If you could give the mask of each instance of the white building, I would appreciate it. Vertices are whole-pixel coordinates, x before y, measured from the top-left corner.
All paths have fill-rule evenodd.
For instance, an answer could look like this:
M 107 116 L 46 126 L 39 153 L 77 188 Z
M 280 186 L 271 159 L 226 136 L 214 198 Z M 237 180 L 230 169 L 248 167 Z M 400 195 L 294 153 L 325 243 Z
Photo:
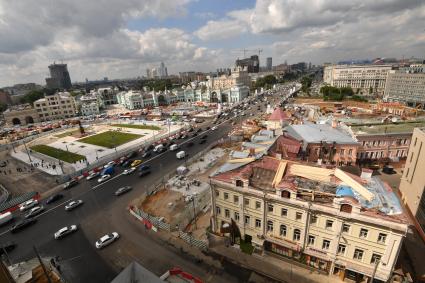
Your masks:
M 90 94 L 81 96 L 79 100 L 80 111 L 81 115 L 86 116 L 97 115 L 100 113 L 100 109 L 104 108 L 103 96 L 96 91 L 92 91 Z
M 323 78 L 325 83 L 335 87 L 351 87 L 355 93 L 358 92 L 363 95 L 369 95 L 374 94 L 379 95 L 383 95 L 388 72 L 392 69 L 392 65 L 333 65 L 324 67 L 324 73 Z
M 69 92 L 58 92 L 53 95 L 47 96 L 34 102 L 34 107 L 38 113 L 41 121 L 48 121 L 68 118 L 76 116 L 77 111 L 76 104 L 74 99 Z

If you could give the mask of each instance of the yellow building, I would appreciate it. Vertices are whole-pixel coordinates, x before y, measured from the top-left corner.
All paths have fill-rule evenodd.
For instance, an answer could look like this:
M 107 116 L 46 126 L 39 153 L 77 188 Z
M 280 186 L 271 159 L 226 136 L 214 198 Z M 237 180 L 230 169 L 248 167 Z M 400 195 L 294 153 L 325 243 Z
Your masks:
M 248 71 L 246 67 L 235 67 L 231 70 L 231 75 L 229 76 L 227 75 L 223 75 L 219 77 L 210 77 L 208 80 L 208 87 L 212 89 L 227 89 L 232 87 L 244 85 L 245 86 L 250 87 L 251 83 L 251 79 L 249 75 L 248 76 Z
M 76 115 L 77 110 L 74 98 L 67 92 L 58 92 L 53 95 L 46 96 L 43 98 L 39 99 L 34 102 L 34 107 L 38 113 L 39 117 L 41 121 L 49 121 L 68 118 L 73 117 Z
M 376 177 L 372 177 L 370 173 L 364 172 L 361 177 L 349 174 L 339 169 L 327 169 L 274 158 L 267 156 L 236 169 L 220 173 L 211 177 L 213 216 L 213 231 L 235 239 L 253 243 L 254 247 L 262 252 L 292 259 L 341 278 L 358 282 L 371 282 L 370 278 L 386 281 L 390 278 L 400 250 L 402 242 L 407 230 L 407 221 L 396 196 L 386 184 Z

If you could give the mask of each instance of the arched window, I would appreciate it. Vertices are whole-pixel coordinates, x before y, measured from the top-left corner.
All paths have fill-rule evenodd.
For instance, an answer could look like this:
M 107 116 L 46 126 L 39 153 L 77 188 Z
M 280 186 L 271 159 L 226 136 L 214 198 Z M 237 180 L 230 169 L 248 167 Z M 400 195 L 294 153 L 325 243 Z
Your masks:
M 267 231 L 269 232 L 273 232 L 273 221 L 269 220 L 268 222 L 267 220 Z
M 293 235 L 293 240 L 295 241 L 299 241 L 300 239 L 300 237 L 301 233 L 299 229 L 295 229 Z
M 239 187 L 243 187 L 243 181 L 241 180 L 236 180 L 236 186 Z
M 281 197 L 284 198 L 290 198 L 290 192 L 289 192 L 285 190 L 281 192 Z
M 287 227 L 284 225 L 280 225 L 280 236 L 286 237 L 287 231 Z
M 351 213 L 352 211 L 352 206 L 349 204 L 341 204 L 340 209 L 341 212 Z

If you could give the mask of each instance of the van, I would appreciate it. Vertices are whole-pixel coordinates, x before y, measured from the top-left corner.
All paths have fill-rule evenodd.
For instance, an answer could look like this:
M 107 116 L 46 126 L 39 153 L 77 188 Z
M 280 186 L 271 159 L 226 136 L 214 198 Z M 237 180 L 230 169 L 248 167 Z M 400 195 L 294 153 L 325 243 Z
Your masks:
M 7 212 L 0 215 L 0 225 L 2 225 L 12 220 L 13 218 L 13 216 L 11 212 Z
M 174 151 L 178 149 L 180 147 L 176 144 L 172 144 L 169 149 L 170 151 Z
M 182 159 L 186 157 L 186 155 L 185 151 L 180 151 L 176 154 L 176 158 L 178 159 Z
M 158 152 L 159 151 L 164 147 L 163 144 L 160 144 L 156 146 L 155 147 L 153 150 L 154 152 Z

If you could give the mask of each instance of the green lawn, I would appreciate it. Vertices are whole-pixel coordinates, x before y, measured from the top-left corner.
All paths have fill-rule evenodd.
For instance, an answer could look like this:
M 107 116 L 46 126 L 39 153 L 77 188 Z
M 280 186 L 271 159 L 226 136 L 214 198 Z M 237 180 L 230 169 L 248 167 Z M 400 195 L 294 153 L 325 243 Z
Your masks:
M 69 163 L 73 163 L 77 161 L 85 159 L 85 156 L 66 151 L 49 146 L 45 145 L 36 145 L 29 148 L 32 150 L 38 152 Z
M 113 148 L 119 146 L 128 142 L 139 138 L 143 136 L 143 135 L 132 134 L 128 133 L 123 133 L 115 131 L 109 131 L 91 136 L 77 140 L 80 142 L 96 145 L 108 148 Z
M 80 131 L 79 130 L 78 128 L 76 129 L 74 129 L 70 131 L 67 131 L 63 133 L 55 135 L 55 137 L 62 138 L 68 136 L 70 136 Z
M 162 128 L 155 126 L 150 125 L 146 125 L 128 124 L 112 124 L 111 126 L 117 127 L 128 128 L 140 129 L 153 130 L 159 130 Z

